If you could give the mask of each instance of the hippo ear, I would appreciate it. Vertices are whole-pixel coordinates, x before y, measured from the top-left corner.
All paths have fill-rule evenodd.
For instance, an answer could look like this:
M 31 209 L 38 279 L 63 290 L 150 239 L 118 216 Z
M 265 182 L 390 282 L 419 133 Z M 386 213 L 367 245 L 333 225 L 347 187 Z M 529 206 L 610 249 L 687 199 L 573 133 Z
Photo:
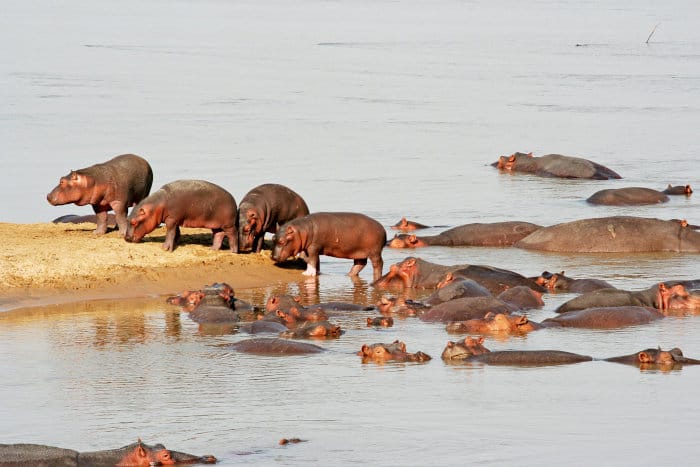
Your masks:
M 285 314 L 283 310 L 279 309 L 277 309 L 275 313 L 278 317 L 285 318 L 286 315 Z
M 404 266 L 411 267 L 415 266 L 416 260 L 415 258 L 408 258 L 408 259 L 404 261 Z
M 301 303 L 302 299 L 303 298 L 299 295 L 295 295 L 293 298 L 294 301 L 298 303 Z
M 638 361 L 641 363 L 653 363 L 653 358 L 647 353 L 643 351 L 642 351 L 638 353 Z
M 367 320 L 367 325 L 371 325 L 372 323 L 372 318 L 368 317 Z
M 370 348 L 367 344 L 363 344 L 361 348 L 360 354 L 363 355 L 368 355 L 370 352 Z
M 481 336 L 475 341 L 479 344 L 483 344 L 484 340 L 485 340 L 484 336 Z
M 407 239 L 408 243 L 413 244 L 415 244 L 417 241 L 417 236 L 413 234 L 411 235 L 409 235 Z
M 528 323 L 528 319 L 527 316 L 523 315 L 524 316 L 520 316 L 516 323 L 518 325 L 523 325 Z

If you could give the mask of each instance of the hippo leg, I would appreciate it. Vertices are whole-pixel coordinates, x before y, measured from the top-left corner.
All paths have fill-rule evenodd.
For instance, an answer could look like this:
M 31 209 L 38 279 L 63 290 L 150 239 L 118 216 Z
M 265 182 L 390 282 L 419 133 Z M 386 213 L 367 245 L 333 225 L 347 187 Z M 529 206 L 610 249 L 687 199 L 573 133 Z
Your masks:
M 373 268 L 373 281 L 377 281 L 378 279 L 382 277 L 383 267 L 383 260 L 380 254 L 375 256 L 370 256 L 370 260 L 371 260 Z
M 304 258 L 307 263 L 307 269 L 301 274 L 308 276 L 317 276 L 320 272 L 319 255 L 316 251 L 312 252 L 308 251 L 306 257 Z
M 264 240 L 264 233 L 263 231 L 263 235 L 259 236 L 255 241 L 255 251 L 256 253 L 260 253 L 262 249 Z
M 238 253 L 238 234 L 237 230 L 233 227 L 227 227 L 223 227 L 223 232 L 228 239 L 231 252 Z
M 225 234 L 223 230 L 219 229 L 212 229 L 213 236 L 213 240 L 211 248 L 213 250 L 217 250 L 221 249 L 221 248 Z
M 127 221 L 127 208 L 122 202 L 114 201 L 111 203 L 111 207 L 115 214 L 115 218 L 117 226 L 120 236 L 124 236 L 128 226 Z M 107 223 L 108 216 L 106 211 L 104 212 L 105 220 L 106 225 Z M 105 229 L 108 227 L 105 225 Z
M 173 251 L 179 240 L 180 236 L 180 230 L 178 225 L 169 225 L 166 221 L 166 234 L 165 241 L 163 245 L 163 249 L 167 251 Z
M 367 262 L 367 258 L 363 258 L 361 259 L 356 259 L 354 260 L 354 264 L 350 271 L 349 271 L 348 275 L 353 276 L 359 275 L 360 271 L 366 266 Z
M 97 235 L 101 235 L 107 233 L 107 226 L 108 212 L 102 208 L 102 206 L 93 205 L 94 211 L 96 215 L 96 221 L 97 227 L 94 233 Z M 124 232 L 127 230 L 125 228 Z

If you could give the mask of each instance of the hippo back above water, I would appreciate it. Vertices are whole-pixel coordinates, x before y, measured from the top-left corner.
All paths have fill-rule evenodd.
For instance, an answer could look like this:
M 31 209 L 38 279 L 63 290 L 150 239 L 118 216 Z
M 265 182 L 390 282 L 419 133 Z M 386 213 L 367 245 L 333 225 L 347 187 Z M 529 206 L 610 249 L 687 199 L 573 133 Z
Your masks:
M 263 245 L 264 236 L 266 232 L 275 233 L 279 227 L 289 221 L 309 214 L 308 206 L 302 197 L 288 187 L 277 184 L 264 184 L 250 190 L 241 201 L 238 214 L 239 228 L 239 251 L 248 251 L 254 248 L 256 252 L 260 252 Z
M 148 162 L 141 157 L 133 154 L 126 154 L 115 157 L 108 161 L 85 168 L 71 171 L 68 175 L 61 177 L 59 183 L 47 196 L 47 201 L 54 206 L 72 203 L 81 206 L 90 204 L 95 212 L 97 225 L 95 233 L 104 234 L 107 230 L 107 214 L 110 209 L 114 211 L 120 234 L 124 235 L 127 229 L 127 213 L 128 209 L 147 197 L 151 189 L 153 178 L 153 172 Z
M 491 164 L 499 169 L 510 172 L 516 172 L 529 173 L 540 176 L 547 177 L 593 179 L 621 179 L 620 175 L 607 167 L 586 159 L 556 154 L 550 154 L 538 157 L 528 154 L 517 152 L 509 156 L 501 156 L 498 161 Z
M 305 275 L 315 276 L 319 270 L 319 255 L 353 259 L 354 264 L 348 275 L 358 275 L 370 259 L 372 263 L 374 281 L 382 275 L 383 262 L 381 254 L 386 241 L 386 231 L 380 223 L 364 214 L 348 212 L 319 212 L 295 219 L 282 226 L 276 236 L 272 259 L 278 263 L 303 252 L 307 265 Z

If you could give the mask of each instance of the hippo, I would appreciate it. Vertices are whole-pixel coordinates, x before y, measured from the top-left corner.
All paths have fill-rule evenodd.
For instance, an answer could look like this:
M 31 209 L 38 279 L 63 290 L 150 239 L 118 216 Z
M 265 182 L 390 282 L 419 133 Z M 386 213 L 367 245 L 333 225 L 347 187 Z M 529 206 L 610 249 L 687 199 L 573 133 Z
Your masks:
M 442 287 L 447 284 L 452 280 L 459 278 L 470 278 L 486 288 L 493 294 L 497 295 L 511 288 L 519 286 L 524 286 L 538 293 L 544 293 L 546 289 L 531 279 L 513 271 L 498 268 L 489 266 L 475 265 L 470 265 L 451 271 L 443 277 L 437 287 Z
M 603 253 L 626 252 L 632 253 L 653 252 L 673 252 L 696 253 L 700 252 L 700 233 L 689 228 L 681 223 L 657 219 L 628 216 L 609 217 L 586 219 L 559 224 L 537 230 L 514 245 L 515 247 L 524 249 L 557 252 L 588 253 Z
M 302 252 L 308 267 L 303 275 L 314 276 L 320 271 L 319 258 L 320 254 L 341 258 L 354 259 L 354 264 L 348 275 L 357 276 L 370 258 L 373 268 L 373 280 L 377 281 L 382 275 L 383 261 L 381 253 L 386 241 L 386 231 L 379 222 L 363 214 L 348 212 L 319 212 L 295 219 L 283 225 L 275 237 L 275 244 L 271 258 L 278 264 Z
M 407 220 L 407 217 L 402 217 L 400 221 L 390 227 L 395 230 L 407 231 L 411 231 L 428 228 L 431 227 L 414 221 Z
M 507 222 L 485 223 L 472 223 L 452 228 L 438 234 L 430 236 L 420 236 L 403 234 L 395 236 L 387 245 L 392 248 L 413 248 L 429 246 L 448 246 L 452 247 L 464 246 L 499 247 L 510 246 L 541 227 L 542 226 L 526 222 L 509 221 Z
M 166 449 L 162 444 L 148 445 L 139 440 L 137 442 L 117 449 L 89 452 L 81 452 L 57 447 L 35 444 L 0 444 L 0 465 L 15 466 L 122 466 L 144 467 L 158 465 L 189 464 L 213 464 L 218 461 L 213 455 L 197 456 Z
M 614 306 L 612 307 L 594 307 L 573 311 L 569 311 L 553 318 L 548 318 L 542 321 L 542 327 L 554 327 L 558 326 L 565 327 L 596 329 L 609 329 L 646 324 L 659 319 L 664 318 L 665 315 L 652 307 L 642 306 Z
M 501 170 L 509 172 L 517 172 L 528 173 L 544 177 L 595 179 L 601 180 L 622 178 L 619 174 L 604 166 L 586 159 L 555 154 L 551 154 L 536 157 L 531 153 L 516 152 L 510 156 L 501 156 L 498 161 L 491 164 Z
M 549 292 L 560 292 L 585 293 L 606 288 L 614 289 L 615 287 L 605 281 L 598 279 L 576 279 L 566 276 L 564 271 L 557 273 L 551 273 L 545 271 L 538 277 L 534 279 L 537 283 L 546 287 Z
M 521 285 L 509 288 L 497 295 L 498 299 L 504 302 L 514 310 L 522 310 L 543 307 L 544 303 L 542 299 L 542 293 L 533 290 L 529 287 Z
M 393 317 L 389 316 L 381 316 L 379 317 L 373 317 L 375 318 L 369 317 L 367 319 L 367 326 L 370 327 L 374 326 L 377 327 L 392 327 L 394 323 Z
M 120 235 L 124 236 L 127 229 L 127 213 L 128 209 L 146 198 L 149 194 L 154 176 L 151 167 L 147 161 L 141 157 L 133 154 L 124 154 L 102 163 L 81 169 L 71 171 L 68 175 L 61 177 L 59 183 L 47 196 L 48 202 L 54 206 L 74 203 L 79 206 L 90 204 L 95 212 L 97 226 L 95 234 L 106 234 L 108 225 L 107 216 L 108 210 L 113 210 Z
M 61 216 L 52 220 L 52 223 L 65 223 L 76 224 L 87 223 L 98 224 L 98 217 L 96 214 L 79 216 L 79 215 L 74 214 L 67 215 Z M 108 228 L 112 228 L 117 226 L 116 221 L 116 216 L 112 213 L 108 213 L 107 216 L 106 223 Z
M 184 311 L 189 312 L 190 319 L 201 324 L 227 324 L 236 323 L 242 320 L 249 321 L 257 318 L 260 314 L 257 308 L 243 300 L 235 298 L 233 288 L 224 282 L 205 286 L 203 290 L 185 291 L 181 294 L 167 299 L 168 303 L 182 306 Z
M 455 279 L 451 272 L 444 276 L 450 278 L 439 285 L 436 291 L 424 300 L 425 304 L 433 306 L 451 300 L 459 298 L 483 296 L 492 296 L 491 292 L 483 286 L 471 279 L 463 278 L 459 278 Z
M 457 342 L 449 341 L 446 346 L 441 355 L 441 358 L 446 361 L 456 360 L 454 361 L 463 360 L 476 355 L 480 355 L 491 351 L 483 345 L 484 340 L 483 336 L 476 338 L 470 336 L 466 336 L 463 341 Z
M 413 353 L 407 353 L 405 343 L 397 340 L 390 344 L 378 343 L 370 345 L 364 344 L 361 349 L 357 354 L 362 357 L 362 362 L 367 363 L 371 361 L 378 363 L 383 363 L 390 360 L 400 362 L 425 362 L 431 360 L 430 356 L 420 351 Z
M 272 338 L 259 337 L 241 341 L 231 344 L 225 344 L 222 346 L 239 352 L 264 356 L 288 356 L 314 354 L 324 352 L 323 347 L 308 343 L 279 338 Z
M 540 324 L 529 320 L 525 315 L 511 315 L 500 313 L 495 313 L 489 312 L 482 318 L 472 319 L 464 321 L 459 321 L 449 322 L 446 327 L 446 332 L 451 333 L 494 334 L 524 334 L 541 328 Z
M 230 251 L 238 253 L 237 216 L 237 205 L 233 197 L 229 192 L 217 185 L 203 180 L 179 180 L 164 185 L 157 191 L 141 201 L 132 211 L 128 218 L 129 225 L 124 238 L 129 242 L 140 242 L 145 235 L 153 231 L 163 222 L 166 226 L 166 235 L 163 248 L 168 251 L 173 251 L 178 243 L 180 235 L 180 227 L 205 228 L 212 228 L 213 236 L 212 249 L 217 250 L 221 248 L 224 237 L 228 238 Z
M 680 348 L 674 348 L 665 352 L 660 347 L 656 349 L 650 348 L 632 354 L 603 359 L 606 361 L 611 362 L 628 364 L 640 366 L 640 368 L 649 368 L 655 366 L 662 368 L 674 368 L 679 367 L 685 364 L 700 364 L 700 360 L 685 357 Z
M 439 322 L 462 321 L 471 319 L 482 318 L 490 312 L 510 314 L 513 310 L 504 302 L 492 296 L 487 297 L 468 297 L 451 300 L 434 306 L 420 316 L 421 320 L 427 322 Z
M 330 322 L 323 320 L 325 321 L 310 321 L 292 329 L 287 330 L 280 333 L 278 337 L 287 338 L 337 338 L 344 333 L 340 326 L 332 324 Z
M 244 323 L 238 327 L 240 331 L 250 334 L 260 334 L 269 333 L 277 335 L 289 329 L 285 325 L 277 321 L 260 319 L 252 322 Z
M 669 183 L 667 187 L 663 192 L 664 194 L 671 195 L 683 195 L 690 196 L 693 192 L 691 185 L 679 186 L 673 186 Z
M 544 366 L 579 363 L 579 362 L 592 361 L 593 357 L 556 350 L 517 350 L 491 351 L 483 346 L 483 337 L 477 340 L 467 336 L 463 342 L 455 342 L 449 341 L 442 354 L 442 359 L 448 363 L 460 362 L 467 363 L 478 363 L 492 365 L 521 366 Z
M 402 317 L 414 317 L 419 316 L 425 312 L 428 308 L 425 304 L 406 299 L 403 297 L 390 297 L 384 296 L 377 302 L 376 306 L 380 313 L 387 315 L 396 315 Z
M 321 308 L 289 307 L 291 308 L 285 309 L 279 308 L 273 312 L 276 316 L 280 318 L 281 322 L 289 327 L 293 327 L 300 323 L 326 321 L 328 317 L 327 313 Z
M 657 294 L 658 308 L 664 312 L 677 311 L 700 310 L 700 293 L 690 293 L 682 283 L 678 283 L 674 285 L 662 283 L 658 283 L 658 292 Z
M 268 312 L 275 311 L 278 309 L 287 310 L 292 307 L 302 307 L 301 300 L 301 296 L 294 296 L 287 294 L 274 294 L 269 297 L 266 302 L 265 310 Z
M 276 233 L 279 227 L 289 221 L 309 214 L 308 206 L 302 197 L 286 186 L 271 183 L 260 185 L 252 189 L 244 196 L 239 205 L 238 216 L 239 251 L 251 251 L 253 247 L 258 254 L 262 249 L 265 232 Z
M 585 200 L 590 204 L 601 205 L 625 206 L 628 205 L 643 205 L 663 203 L 668 202 L 670 198 L 662 192 L 648 188 L 638 187 L 624 187 L 626 188 L 607 189 L 601 190 L 596 192 Z

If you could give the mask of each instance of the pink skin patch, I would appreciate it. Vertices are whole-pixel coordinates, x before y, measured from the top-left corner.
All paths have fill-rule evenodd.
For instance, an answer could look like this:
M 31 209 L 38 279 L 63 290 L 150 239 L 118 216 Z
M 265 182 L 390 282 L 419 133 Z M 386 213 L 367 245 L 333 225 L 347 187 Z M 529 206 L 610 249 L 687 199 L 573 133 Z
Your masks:
M 307 264 L 307 269 L 301 274 L 308 276 L 315 276 L 317 275 L 317 271 L 314 267 L 309 264 Z

